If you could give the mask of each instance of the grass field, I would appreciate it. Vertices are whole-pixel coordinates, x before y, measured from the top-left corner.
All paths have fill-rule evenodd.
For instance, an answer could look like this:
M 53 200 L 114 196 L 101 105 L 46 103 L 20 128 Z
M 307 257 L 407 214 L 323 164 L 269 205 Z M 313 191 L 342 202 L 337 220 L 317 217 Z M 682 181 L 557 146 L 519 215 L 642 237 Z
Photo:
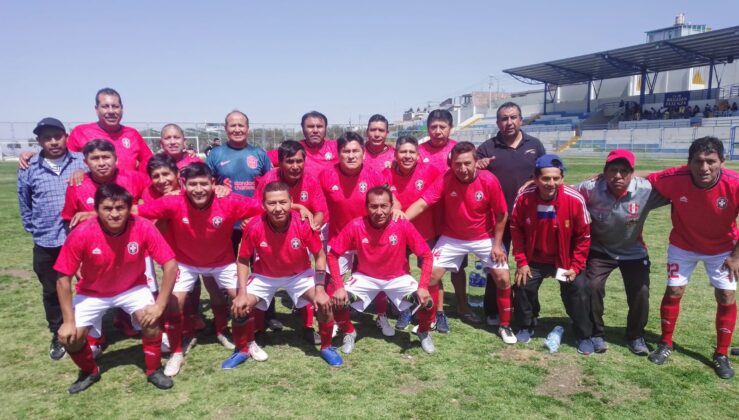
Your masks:
M 451 331 L 450 335 L 434 334 L 437 354 L 427 356 L 406 332 L 389 339 L 382 337 L 369 316 L 354 316 L 360 337 L 354 353 L 345 357 L 345 367 L 331 370 L 319 357 L 315 348 L 303 342 L 294 331 L 301 323 L 278 303 L 279 316 L 286 325 L 284 332 L 269 334 L 265 349 L 271 358 L 265 363 L 250 361 L 233 371 L 221 371 L 220 364 L 230 353 L 205 334 L 189 356 L 171 391 L 160 391 L 145 382 L 140 340 L 124 338 L 109 328 L 112 343 L 101 359 L 102 380 L 91 389 L 74 397 L 67 394 L 67 386 L 76 379 L 77 370 L 68 357 L 53 363 L 47 356 L 49 337 L 40 300 L 40 286 L 31 269 L 31 237 L 22 231 L 15 192 L 15 163 L 1 163 L 0 170 L 0 329 L 3 339 L 0 349 L 0 418 L 71 418 L 83 415 L 108 418 L 189 417 L 226 418 L 267 417 L 334 418 L 624 418 L 736 418 L 739 408 L 739 380 L 719 380 L 709 365 L 715 339 L 713 294 L 702 268 L 697 270 L 682 302 L 682 309 L 675 334 L 676 351 L 664 366 L 656 366 L 626 350 L 623 338 L 627 305 L 620 275 L 616 271 L 608 283 L 605 316 L 610 347 L 607 353 L 585 358 L 577 354 L 555 280 L 548 280 L 542 287 L 542 316 L 536 338 L 528 345 L 505 346 L 492 329 L 465 325 L 456 318 L 450 284 L 446 279 Z M 667 207 L 651 214 L 645 233 L 653 264 L 648 342 L 653 345 L 659 337 L 659 305 L 665 282 L 663 269 L 670 222 Z M 602 158 L 569 158 L 566 182 L 575 183 L 602 169 Z M 566 325 L 565 341 L 558 354 L 550 355 L 543 346 L 542 336 L 556 324 Z M 637 163 L 641 169 L 658 169 L 682 162 L 644 159 Z

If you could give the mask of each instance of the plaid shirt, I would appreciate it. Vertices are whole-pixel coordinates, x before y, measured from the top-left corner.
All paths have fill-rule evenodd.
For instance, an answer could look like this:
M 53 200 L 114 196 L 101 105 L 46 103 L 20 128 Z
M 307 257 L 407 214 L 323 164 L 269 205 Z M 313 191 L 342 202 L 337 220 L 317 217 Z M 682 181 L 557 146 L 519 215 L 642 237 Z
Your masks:
M 21 216 L 24 229 L 32 234 L 34 243 L 39 246 L 51 248 L 61 246 L 66 238 L 66 228 L 60 216 L 61 210 L 63 208 L 68 180 L 72 173 L 78 170 L 87 170 L 81 153 L 69 152 L 64 156 L 61 166 L 62 170 L 58 176 L 46 162 L 41 153 L 34 155 L 29 162 L 28 169 L 18 171 L 17 189 Z

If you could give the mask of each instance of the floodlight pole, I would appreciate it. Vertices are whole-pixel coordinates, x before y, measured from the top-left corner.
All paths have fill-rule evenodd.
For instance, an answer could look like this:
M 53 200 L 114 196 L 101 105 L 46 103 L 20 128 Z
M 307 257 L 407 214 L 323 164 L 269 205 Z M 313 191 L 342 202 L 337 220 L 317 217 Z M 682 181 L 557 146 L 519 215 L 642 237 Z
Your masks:
M 640 106 L 644 106 L 645 101 L 646 79 L 647 75 L 646 69 L 642 69 L 641 75 L 640 88 Z
M 708 90 L 707 95 L 707 99 L 712 99 L 712 86 L 714 67 L 714 62 L 713 58 L 710 62 L 709 73 Z
M 592 83 L 592 79 L 590 79 L 589 81 L 588 79 L 587 99 L 587 110 L 586 108 L 587 113 L 590 113 L 591 111 L 591 97 Z
M 546 81 L 544 84 L 544 101 L 543 114 L 546 115 L 547 111 L 547 102 L 548 88 L 548 84 Z

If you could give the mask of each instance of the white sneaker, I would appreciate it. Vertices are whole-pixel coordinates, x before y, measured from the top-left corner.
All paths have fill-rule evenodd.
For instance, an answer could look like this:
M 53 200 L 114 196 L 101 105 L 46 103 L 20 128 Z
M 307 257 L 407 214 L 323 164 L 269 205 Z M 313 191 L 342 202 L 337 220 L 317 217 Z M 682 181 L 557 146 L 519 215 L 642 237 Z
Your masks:
M 509 344 L 515 344 L 517 343 L 517 339 L 515 335 L 510 327 L 499 327 L 498 331 L 504 343 Z
M 422 349 L 427 353 L 430 354 L 434 353 L 436 350 L 429 331 L 421 333 L 416 334 L 420 340 Z
M 486 322 L 488 326 L 499 326 L 500 324 L 499 316 L 495 316 L 494 318 L 488 317 L 486 317 Z
M 183 344 L 182 343 L 183 354 L 187 355 L 196 345 L 197 343 L 197 338 L 195 337 L 190 337 L 192 338 L 188 338 L 184 339 Z
M 164 375 L 171 377 L 176 376 L 179 372 L 183 363 L 184 359 L 183 353 L 172 353 L 164 369 Z
M 91 345 L 90 348 L 92 352 L 93 358 L 96 360 L 100 358 L 103 352 L 103 350 L 101 346 L 95 345 Z
M 356 331 L 350 333 L 345 333 L 343 339 L 343 343 L 340 349 L 343 353 L 348 354 L 352 352 L 354 348 L 357 335 Z
M 389 323 L 386 315 L 378 315 L 376 322 L 377 326 L 381 331 L 384 336 L 391 337 L 395 335 L 395 330 Z
M 257 341 L 253 341 L 248 344 L 248 351 L 251 357 L 256 361 L 262 362 L 268 360 L 268 354 L 255 342 Z
M 171 351 L 170 345 L 168 337 L 166 333 L 162 333 L 162 342 L 160 348 L 162 353 L 170 353 Z
M 224 347 L 229 350 L 233 350 L 235 349 L 235 345 L 231 342 L 227 336 L 219 332 L 216 336 L 217 341 Z

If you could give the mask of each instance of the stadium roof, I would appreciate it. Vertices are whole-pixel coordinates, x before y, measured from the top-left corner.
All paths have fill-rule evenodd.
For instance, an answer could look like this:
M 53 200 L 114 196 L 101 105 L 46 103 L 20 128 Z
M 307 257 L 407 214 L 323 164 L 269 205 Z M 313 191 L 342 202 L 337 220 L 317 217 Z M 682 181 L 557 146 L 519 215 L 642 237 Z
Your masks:
M 739 59 L 739 26 L 726 28 L 667 40 L 648 43 L 574 57 L 502 70 L 520 81 L 533 84 L 542 82 L 555 85 L 564 85 L 581 83 L 596 80 L 608 79 L 640 74 L 644 72 L 651 73 L 695 67 L 732 62 L 735 58 Z

